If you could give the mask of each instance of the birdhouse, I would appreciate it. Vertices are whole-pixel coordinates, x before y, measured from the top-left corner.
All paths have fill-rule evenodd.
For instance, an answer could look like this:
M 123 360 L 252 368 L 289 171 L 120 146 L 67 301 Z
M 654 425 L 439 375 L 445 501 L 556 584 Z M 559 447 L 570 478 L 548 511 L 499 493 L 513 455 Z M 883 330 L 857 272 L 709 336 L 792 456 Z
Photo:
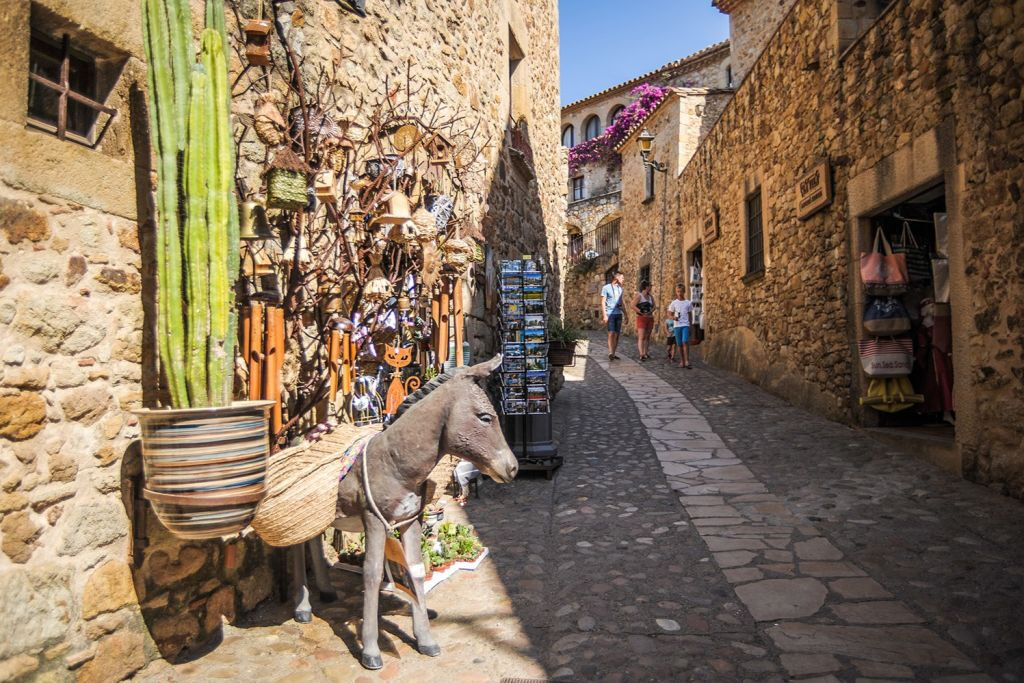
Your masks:
M 394 224 L 402 224 L 411 219 L 411 209 L 408 198 L 404 193 L 397 191 L 393 191 L 384 198 L 384 207 L 383 212 L 374 218 L 373 223 Z
M 453 143 L 438 131 L 427 141 L 426 145 L 430 158 L 430 164 L 443 165 L 451 163 L 454 147 Z
M 245 35 L 245 53 L 248 63 L 252 66 L 268 66 L 270 62 L 270 36 L 272 28 L 271 20 L 257 19 L 245 20 L 243 28 Z
M 332 169 L 323 170 L 316 174 L 314 181 L 314 188 L 315 194 L 318 200 L 324 203 L 336 204 L 338 199 L 337 194 L 337 186 L 335 173 Z
M 306 189 L 306 167 L 303 161 L 293 152 L 289 149 L 283 149 L 276 152 L 268 176 L 267 207 L 286 210 L 297 210 L 305 207 L 307 202 Z

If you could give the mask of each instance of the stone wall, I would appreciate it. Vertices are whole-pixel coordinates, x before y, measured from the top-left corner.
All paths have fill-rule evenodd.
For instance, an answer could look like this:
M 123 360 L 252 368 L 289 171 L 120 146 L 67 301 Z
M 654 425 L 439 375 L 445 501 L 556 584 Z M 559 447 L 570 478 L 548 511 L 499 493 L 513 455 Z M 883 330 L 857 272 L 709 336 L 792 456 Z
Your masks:
M 696 229 L 712 209 L 720 213 L 721 237 L 704 244 L 706 315 L 710 327 L 704 354 L 796 402 L 836 418 L 861 422 L 870 419 L 856 402 L 864 387 L 856 352 L 862 298 L 854 261 L 867 240 L 866 217 L 938 182 L 945 182 L 949 221 L 958 445 L 965 475 L 1024 498 L 1024 464 L 1020 459 L 1024 426 L 1024 348 L 1019 344 L 1024 296 L 1019 237 L 1024 229 L 1020 187 L 1022 115 L 1020 69 L 1024 55 L 1024 9 L 1007 2 L 909 0 L 894 4 L 840 57 L 836 38 L 837 4 L 830 0 L 798 0 L 679 180 L 682 230 Z M 806 220 L 796 218 L 795 185 L 820 157 L 830 159 L 836 198 L 829 207 Z M 744 198 L 758 186 L 762 190 L 766 253 L 764 274 L 747 276 L 745 271 Z
M 585 329 L 595 329 L 601 322 L 599 312 L 599 292 L 605 281 L 605 271 L 616 264 L 617 253 L 603 256 L 587 268 L 579 265 L 567 264 L 565 281 L 564 316 L 566 321 Z M 597 227 L 620 217 L 620 194 L 618 191 L 568 204 L 566 240 L 571 240 L 574 234 L 582 235 L 584 250 L 592 248 L 598 250 L 595 241 Z
M 795 0 L 716 0 L 714 4 L 730 16 L 730 30 L 731 62 L 734 86 L 742 82 L 793 4 Z
M 184 542 L 166 533 L 144 503 L 133 500 L 139 482 L 138 425 L 130 410 L 159 399 L 149 203 L 148 132 L 144 114 L 145 70 L 138 3 L 132 0 L 105 3 L 101 11 L 85 0 L 42 0 L 31 19 L 119 62 L 117 84 L 105 103 L 118 108 L 119 117 L 96 150 L 26 127 L 30 2 L 15 0 L 0 10 L 0 28 L 11 42 L 0 64 L 0 120 L 7 152 L 0 159 L 0 610 L 4 623 L 15 626 L 0 645 L 0 679 L 119 681 L 157 656 L 173 656 L 208 639 L 221 625 L 273 595 L 277 577 L 274 553 L 251 534 L 211 542 Z M 370 16 L 363 20 L 329 0 L 276 3 L 283 23 L 303 49 L 305 70 L 337 66 L 337 86 L 348 103 L 407 72 L 427 83 L 429 97 L 480 119 L 482 146 L 473 200 L 493 257 L 536 253 L 558 267 L 564 262 L 564 159 L 559 147 L 557 9 L 554 0 L 474 2 L 459 6 L 432 0 L 369 3 Z M 257 188 L 265 152 L 249 130 L 241 143 L 240 175 Z M 517 111 L 509 100 L 509 31 L 527 54 L 517 77 L 527 96 Z M 512 119 L 525 119 L 532 163 L 511 145 Z M 481 270 L 470 277 L 473 308 L 485 309 Z M 234 101 L 234 113 L 242 119 L 252 111 L 252 93 Z M 486 320 L 475 330 L 480 346 L 491 344 Z M 239 15 L 252 17 L 257 3 L 244 0 Z M 231 67 L 233 81 L 242 70 L 236 54 Z M 202 17 L 201 0 L 194 1 L 193 16 Z M 236 34 L 234 15 L 228 11 L 229 32 Z
M 622 214 L 619 265 L 625 276 L 627 293 L 630 298 L 635 293 L 642 266 L 650 267 L 653 294 L 660 312 L 674 297 L 675 283 L 687 282 L 688 252 L 700 245 L 700 232 L 695 224 L 683 223 L 681 199 L 678 189 L 678 177 L 700 143 L 712 128 L 731 97 L 731 91 L 689 88 L 674 92 L 648 119 L 644 126 L 655 136 L 651 160 L 668 165 L 666 173 L 655 173 L 655 190 L 653 200 L 645 200 L 646 171 L 633 135 L 620 149 L 623 167 Z M 633 334 L 635 329 L 627 325 L 627 333 Z

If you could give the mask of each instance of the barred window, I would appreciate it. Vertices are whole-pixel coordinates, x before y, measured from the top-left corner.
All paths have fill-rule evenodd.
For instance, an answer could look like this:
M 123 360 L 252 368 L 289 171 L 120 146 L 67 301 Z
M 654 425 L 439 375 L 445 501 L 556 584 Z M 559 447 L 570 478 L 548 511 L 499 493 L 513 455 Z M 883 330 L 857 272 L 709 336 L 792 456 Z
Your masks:
M 747 224 L 746 228 L 747 246 L 747 275 L 764 271 L 764 255 L 762 209 L 762 198 L 761 189 L 759 188 L 746 199 L 746 210 Z

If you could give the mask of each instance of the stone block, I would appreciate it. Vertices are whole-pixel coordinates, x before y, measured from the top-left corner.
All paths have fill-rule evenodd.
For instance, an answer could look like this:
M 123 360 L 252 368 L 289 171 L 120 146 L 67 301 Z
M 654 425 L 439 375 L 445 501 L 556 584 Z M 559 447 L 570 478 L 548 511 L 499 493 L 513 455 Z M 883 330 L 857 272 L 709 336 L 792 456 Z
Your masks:
M 198 572 L 207 561 L 208 553 L 206 548 L 199 546 L 187 546 L 180 549 L 176 560 L 172 561 L 169 554 L 164 550 L 157 550 L 148 558 L 146 566 L 149 578 L 155 586 L 162 587 L 174 584 Z
M 64 279 L 65 285 L 72 286 L 76 284 L 83 278 L 87 271 L 88 265 L 86 259 L 80 255 L 71 255 L 68 259 L 67 265 L 65 270 Z
M 36 651 L 63 640 L 66 634 L 71 614 L 72 596 L 70 590 L 72 571 L 70 567 L 53 564 L 36 564 L 29 568 L 6 568 L 0 571 L 0 610 L 5 624 L 12 625 L 16 624 L 18 628 L 4 628 L 4 637 L 0 639 L 0 659 L 8 658 L 26 652 Z
M 31 208 L 27 203 L 6 198 L 0 198 L 0 228 L 11 244 L 18 244 L 23 241 L 38 242 L 45 240 L 51 235 L 46 214 Z
M 18 492 L 0 493 L 0 514 L 4 514 L 22 509 L 28 506 L 29 502 L 28 496 L 23 493 Z
M 54 455 L 49 456 L 47 461 L 50 479 L 51 482 L 70 482 L 75 480 L 78 472 L 78 464 L 75 455 L 64 450 Z
M 71 390 L 62 397 L 60 402 L 66 418 L 88 425 L 95 423 L 112 405 L 112 396 L 108 388 L 102 385 L 92 385 Z
M 90 504 L 79 504 L 72 507 L 68 517 L 64 522 L 62 540 L 58 551 L 59 555 L 75 555 L 87 549 L 102 547 L 128 534 L 128 521 L 123 507 L 114 501 L 104 501 Z
M 39 668 L 39 662 L 37 657 L 26 654 L 22 654 L 0 662 L 0 680 L 7 681 L 15 681 L 35 671 Z
M 152 624 L 151 635 L 160 647 L 161 652 L 165 657 L 172 658 L 185 647 L 194 644 L 198 638 L 200 633 L 199 623 L 195 616 L 190 611 L 159 619 Z
M 23 366 L 9 369 L 3 374 L 3 378 L 1 384 L 5 386 L 37 391 L 45 389 L 49 378 L 49 369 L 41 366 Z
M 104 612 L 111 612 L 137 602 L 134 586 L 130 569 L 126 563 L 116 560 L 111 560 L 102 565 L 88 577 L 83 593 L 82 606 L 82 618 L 90 619 Z
M 109 636 L 100 642 L 94 657 L 82 665 L 78 672 L 77 683 L 104 683 L 123 680 L 143 667 L 146 662 L 143 637 L 140 633 L 128 632 L 120 632 Z
M 740 586 L 735 589 L 738 597 L 742 600 L 756 621 L 802 618 L 815 615 L 822 606 L 827 595 L 827 590 L 823 584 L 815 579 L 806 578 L 794 579 L 768 579 Z
M 872 602 L 844 603 L 835 605 L 831 607 L 838 617 L 849 623 L 864 624 L 909 624 L 920 623 L 925 620 L 913 613 L 902 603 L 897 601 L 874 601 Z
M 222 618 L 229 623 L 233 623 L 236 615 L 235 607 L 236 603 L 235 590 L 233 586 L 223 586 L 211 594 L 206 604 L 206 614 L 204 618 L 204 629 L 205 633 L 211 633 L 220 628 Z
M 784 652 L 823 653 L 904 665 L 974 670 L 975 666 L 964 655 L 933 632 L 920 626 L 893 626 L 871 627 L 787 622 L 770 627 L 766 632 L 778 648 Z
M 103 267 L 94 279 L 106 289 L 112 292 L 138 294 L 141 290 L 141 276 L 136 272 L 132 272 L 119 268 Z
M 265 565 L 259 565 L 251 575 L 244 578 L 238 584 L 243 609 L 248 611 L 270 596 L 273 586 L 273 577 L 269 568 Z
M 36 393 L 23 391 L 13 395 L 0 396 L 0 436 L 15 440 L 23 440 L 33 437 L 41 431 L 46 418 L 46 401 Z
M 20 511 L 5 515 L 0 525 L 0 533 L 2 533 L 2 542 L 0 542 L 0 548 L 13 562 L 21 564 L 28 562 L 35 550 L 34 543 L 43 530 L 33 520 L 29 511 Z

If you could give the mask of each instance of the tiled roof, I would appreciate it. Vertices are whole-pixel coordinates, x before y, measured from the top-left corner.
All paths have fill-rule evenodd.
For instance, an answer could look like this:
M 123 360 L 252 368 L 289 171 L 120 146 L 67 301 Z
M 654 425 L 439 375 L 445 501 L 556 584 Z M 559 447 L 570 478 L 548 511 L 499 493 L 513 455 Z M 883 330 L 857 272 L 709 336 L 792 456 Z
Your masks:
M 728 49 L 729 41 L 725 40 L 709 46 L 695 53 L 664 65 L 656 70 L 649 72 L 622 83 L 615 85 L 583 98 L 570 103 L 562 107 L 562 112 L 607 95 L 615 91 L 631 87 L 642 83 L 659 74 L 685 65 L 691 62 L 697 61 L 723 49 Z
M 664 108 L 665 104 L 674 98 L 677 98 L 688 95 L 704 95 L 720 93 L 731 93 L 732 91 L 728 89 L 714 88 L 692 88 L 694 87 L 680 88 L 677 87 L 668 89 L 670 90 L 654 109 L 649 112 L 647 116 L 635 123 L 626 133 L 613 150 L 618 153 L 634 136 L 639 131 Z

